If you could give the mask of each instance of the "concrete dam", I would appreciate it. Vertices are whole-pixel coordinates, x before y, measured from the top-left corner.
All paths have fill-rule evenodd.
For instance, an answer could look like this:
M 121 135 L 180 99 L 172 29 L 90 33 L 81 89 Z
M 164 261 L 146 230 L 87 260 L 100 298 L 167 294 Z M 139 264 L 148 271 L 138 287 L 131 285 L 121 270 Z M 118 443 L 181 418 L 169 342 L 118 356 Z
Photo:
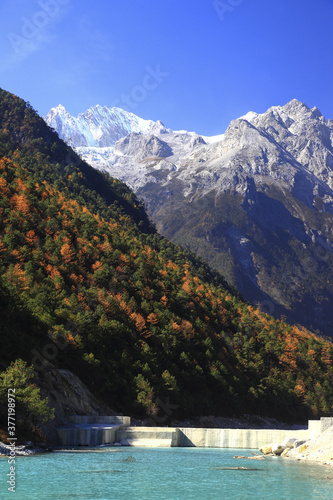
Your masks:
M 333 418 L 323 418 L 319 420 L 312 420 L 308 422 L 308 428 L 299 430 L 263 429 L 188 428 L 176 427 L 152 427 L 130 426 L 130 417 L 118 416 L 75 416 L 70 417 L 69 425 L 57 429 L 63 446 L 91 446 L 119 444 L 125 446 L 166 447 L 203 447 L 257 449 L 273 442 L 282 442 L 287 439 L 294 438 L 301 440 L 313 439 L 324 431 L 328 426 L 333 425 Z

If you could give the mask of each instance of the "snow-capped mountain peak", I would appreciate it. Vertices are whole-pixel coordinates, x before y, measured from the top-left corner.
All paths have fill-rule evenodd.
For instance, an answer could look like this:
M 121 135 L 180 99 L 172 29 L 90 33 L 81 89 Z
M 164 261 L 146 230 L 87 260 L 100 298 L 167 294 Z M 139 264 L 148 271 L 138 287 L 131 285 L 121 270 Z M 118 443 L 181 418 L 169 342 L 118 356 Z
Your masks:
M 242 119 L 246 120 L 251 123 L 255 121 L 255 120 L 258 116 L 258 114 L 252 111 L 250 111 L 245 115 L 239 118 Z
M 81 113 L 75 119 L 61 104 L 56 107 L 51 109 L 44 119 L 48 125 L 55 129 L 63 140 L 74 147 L 113 147 L 118 140 L 133 132 L 138 133 L 153 133 L 159 130 L 161 134 L 166 130 L 163 124 L 159 121 L 145 120 L 130 112 L 125 111 L 117 107 L 109 108 L 105 106 L 96 105 Z
M 77 152 L 89 163 L 99 169 L 105 170 L 127 182 L 134 190 L 152 180 L 151 171 L 142 165 L 142 160 L 150 156 L 165 158 L 153 168 L 169 171 L 168 178 L 173 177 L 178 170 L 183 177 L 189 176 L 189 183 L 194 169 L 199 168 L 202 189 L 223 189 L 245 173 L 265 175 L 271 181 L 278 178 L 292 186 L 295 173 L 303 165 L 307 172 L 312 172 L 322 181 L 333 187 L 333 124 L 331 120 L 326 121 L 316 107 L 311 109 L 295 98 L 283 106 L 272 106 L 266 112 L 259 114 L 252 111 L 238 119 L 232 121 L 224 134 L 212 137 L 201 136 L 185 130 L 173 131 L 165 127 L 161 121 L 144 120 L 134 114 L 116 107 L 110 108 L 98 105 L 93 106 L 76 118 L 72 117 L 62 105 L 50 110 L 45 119 L 67 143 L 77 148 Z M 218 183 L 207 182 L 217 167 L 220 171 Z M 126 141 L 122 140 L 130 134 L 131 138 Z M 206 173 L 203 177 L 203 166 Z M 276 164 L 281 166 L 276 169 Z

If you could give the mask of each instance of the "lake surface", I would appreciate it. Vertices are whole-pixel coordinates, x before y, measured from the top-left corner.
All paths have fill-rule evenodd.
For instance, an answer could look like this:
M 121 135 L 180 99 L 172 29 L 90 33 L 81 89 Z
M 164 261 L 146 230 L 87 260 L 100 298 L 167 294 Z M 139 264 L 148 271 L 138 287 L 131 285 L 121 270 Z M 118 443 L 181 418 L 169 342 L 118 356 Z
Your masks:
M 30 500 L 72 499 L 111 500 L 125 499 L 130 500 L 182 500 L 241 499 L 264 498 L 270 500 L 317 500 L 333 498 L 333 467 L 318 465 L 272 457 L 265 460 L 254 460 L 234 459 L 235 455 L 250 455 L 253 450 L 197 448 L 177 448 L 155 449 L 129 447 L 124 448 L 104 448 L 87 452 L 63 453 L 55 453 L 16 458 L 16 493 L 8 492 L 7 476 L 9 472 L 8 457 L 0 457 L 0 499 L 5 500 L 9 499 Z M 243 467 L 250 470 L 236 468 Z

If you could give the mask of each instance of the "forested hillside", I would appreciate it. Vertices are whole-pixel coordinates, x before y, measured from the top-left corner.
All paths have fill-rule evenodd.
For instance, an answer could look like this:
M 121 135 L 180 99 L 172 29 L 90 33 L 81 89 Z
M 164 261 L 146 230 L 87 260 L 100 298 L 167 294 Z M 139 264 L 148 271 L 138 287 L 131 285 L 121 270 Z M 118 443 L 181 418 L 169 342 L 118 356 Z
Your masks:
M 274 319 L 242 301 L 221 276 L 188 251 L 170 243 L 155 232 L 134 194 L 122 183 L 93 170 L 73 153 L 22 100 L 2 90 L 0 96 L 0 256 L 1 363 L 3 370 L 14 359 L 21 358 L 30 363 L 35 360 L 36 369 L 47 369 L 47 362 L 71 370 L 81 378 L 91 390 L 110 406 L 140 417 L 157 414 L 159 401 L 169 400 L 174 408 L 172 418 L 199 415 L 234 415 L 244 413 L 271 415 L 292 420 L 331 413 L 333 408 L 333 345 L 305 330 Z

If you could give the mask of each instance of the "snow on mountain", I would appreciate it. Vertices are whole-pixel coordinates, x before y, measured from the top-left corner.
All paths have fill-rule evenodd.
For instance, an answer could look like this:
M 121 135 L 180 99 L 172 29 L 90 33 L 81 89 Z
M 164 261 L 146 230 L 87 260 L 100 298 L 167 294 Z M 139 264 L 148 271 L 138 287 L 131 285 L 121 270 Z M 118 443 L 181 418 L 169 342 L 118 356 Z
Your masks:
M 285 182 L 291 189 L 295 186 L 304 200 L 308 199 L 310 193 L 305 193 L 305 186 L 312 186 L 312 194 L 321 193 L 324 201 L 332 205 L 333 169 L 333 120 L 326 121 L 316 108 L 311 110 L 295 99 L 284 106 L 276 106 L 261 114 L 251 112 L 239 119 L 232 121 L 224 134 L 213 137 L 205 137 L 185 131 L 159 130 L 155 127 L 154 132 L 137 134 L 126 140 L 122 139 L 112 148 L 78 148 L 77 152 L 89 163 L 99 169 L 107 171 L 113 176 L 119 177 L 135 191 L 149 182 L 160 182 L 162 178 L 164 184 L 176 179 L 182 180 L 184 192 L 189 196 L 194 190 L 197 196 L 211 190 L 226 191 L 233 185 L 239 192 L 246 192 L 246 177 L 255 175 L 256 184 L 266 182 Z M 163 141 L 163 147 L 156 147 L 158 141 Z M 154 142 L 156 149 L 151 148 Z
M 90 108 L 85 112 L 80 114 L 76 118 L 70 115 L 62 105 L 51 109 L 44 119 L 49 126 L 55 129 L 63 140 L 74 147 L 113 147 L 118 140 L 133 132 L 140 133 L 162 133 L 165 129 L 164 125 L 160 122 L 156 122 L 142 119 L 132 113 L 128 112 L 116 107 L 110 108 L 104 107 L 97 105 Z
M 312 186 L 312 194 L 321 193 L 324 202 L 332 206 L 333 172 L 333 120 L 326 121 L 317 108 L 310 109 L 303 103 L 295 99 L 283 106 L 274 106 L 261 114 L 250 112 L 238 119 L 232 121 L 224 134 L 212 137 L 206 137 L 185 130 L 175 131 L 168 129 L 159 121 L 144 120 L 131 113 L 115 108 L 95 106 L 74 118 L 60 105 L 49 112 L 45 119 L 67 143 L 73 146 L 81 157 L 93 166 L 123 180 L 135 191 L 149 182 L 168 182 L 178 179 L 182 181 L 184 193 L 192 194 L 195 178 L 195 194 L 206 193 L 211 190 L 225 191 L 234 185 L 238 192 L 246 192 L 246 177 L 255 175 L 255 183 L 284 181 L 292 189 L 296 182 L 299 193 L 303 192 L 303 198 L 309 199 L 309 193 L 305 193 L 305 186 Z

